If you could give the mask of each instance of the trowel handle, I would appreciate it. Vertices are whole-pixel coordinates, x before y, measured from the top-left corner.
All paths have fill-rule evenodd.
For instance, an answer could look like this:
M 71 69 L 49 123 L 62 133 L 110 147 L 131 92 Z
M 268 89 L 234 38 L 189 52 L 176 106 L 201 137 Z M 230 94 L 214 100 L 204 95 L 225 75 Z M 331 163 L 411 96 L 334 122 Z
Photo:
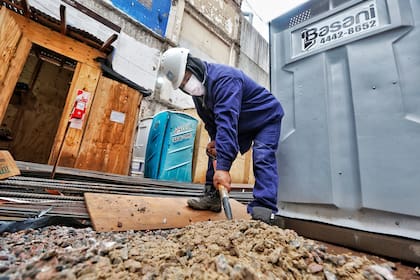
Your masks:
M 232 210 L 230 205 L 228 193 L 224 185 L 218 184 L 218 188 L 221 200 L 221 202 L 225 211 L 225 214 L 228 220 L 232 220 L 233 219 Z
M 220 195 L 221 198 L 226 197 L 228 197 L 228 193 L 225 187 L 226 186 L 224 186 L 220 184 L 218 184 L 218 188 Z

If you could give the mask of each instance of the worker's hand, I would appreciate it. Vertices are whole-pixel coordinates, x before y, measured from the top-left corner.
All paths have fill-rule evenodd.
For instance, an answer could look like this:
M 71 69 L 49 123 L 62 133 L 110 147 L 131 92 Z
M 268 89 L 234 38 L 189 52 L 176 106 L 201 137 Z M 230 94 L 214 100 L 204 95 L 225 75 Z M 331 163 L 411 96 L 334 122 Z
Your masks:
M 217 156 L 216 147 L 216 143 L 214 140 L 210 142 L 207 145 L 206 149 L 206 153 L 209 157 L 216 158 Z
M 224 186 L 229 193 L 231 190 L 231 177 L 228 171 L 220 170 L 216 170 L 213 177 L 213 184 L 217 189 L 219 184 Z

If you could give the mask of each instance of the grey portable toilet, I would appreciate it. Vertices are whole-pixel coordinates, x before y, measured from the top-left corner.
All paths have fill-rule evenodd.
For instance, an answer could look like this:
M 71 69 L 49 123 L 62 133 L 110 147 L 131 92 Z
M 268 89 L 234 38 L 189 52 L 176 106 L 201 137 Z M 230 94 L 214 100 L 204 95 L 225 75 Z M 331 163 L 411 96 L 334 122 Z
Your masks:
M 279 194 L 279 214 L 285 217 L 307 220 L 371 232 L 420 240 L 420 0 L 311 0 L 270 22 L 270 76 L 272 93 L 281 101 L 286 113 L 282 126 L 282 135 L 278 157 L 278 166 L 280 175 Z
M 144 173 L 145 157 L 147 143 L 151 125 L 153 117 L 147 117 L 140 120 L 138 124 L 137 132 L 134 146 L 133 151 L 133 155 L 131 169 L 131 175 L 134 176 L 142 175 Z

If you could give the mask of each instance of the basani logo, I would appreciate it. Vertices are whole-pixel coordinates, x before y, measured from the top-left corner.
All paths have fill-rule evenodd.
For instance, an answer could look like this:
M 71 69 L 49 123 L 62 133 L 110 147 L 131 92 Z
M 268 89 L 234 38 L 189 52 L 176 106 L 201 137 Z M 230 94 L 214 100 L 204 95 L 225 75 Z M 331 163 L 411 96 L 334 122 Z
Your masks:
M 369 1 L 368 3 L 364 2 L 360 5 L 331 18 L 323 21 L 301 31 L 302 45 L 302 50 L 305 51 L 311 50 L 337 40 L 351 36 L 378 26 L 376 8 L 374 1 Z

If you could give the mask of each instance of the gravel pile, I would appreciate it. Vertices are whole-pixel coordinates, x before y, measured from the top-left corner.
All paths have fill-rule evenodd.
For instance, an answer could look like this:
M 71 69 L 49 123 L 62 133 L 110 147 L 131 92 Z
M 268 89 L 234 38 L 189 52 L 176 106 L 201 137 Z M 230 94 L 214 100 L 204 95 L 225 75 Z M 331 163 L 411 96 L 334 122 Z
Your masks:
M 336 255 L 328 253 L 325 246 L 299 236 L 293 230 L 285 230 L 256 221 L 247 221 L 237 220 L 233 221 L 201 222 L 181 229 L 144 232 L 97 233 L 90 228 L 80 229 L 54 226 L 33 230 L 26 230 L 11 234 L 2 234 L 0 242 L 0 279 L 187 279 L 373 279 L 395 279 L 392 273 L 393 263 L 378 264 L 366 258 L 347 255 Z

